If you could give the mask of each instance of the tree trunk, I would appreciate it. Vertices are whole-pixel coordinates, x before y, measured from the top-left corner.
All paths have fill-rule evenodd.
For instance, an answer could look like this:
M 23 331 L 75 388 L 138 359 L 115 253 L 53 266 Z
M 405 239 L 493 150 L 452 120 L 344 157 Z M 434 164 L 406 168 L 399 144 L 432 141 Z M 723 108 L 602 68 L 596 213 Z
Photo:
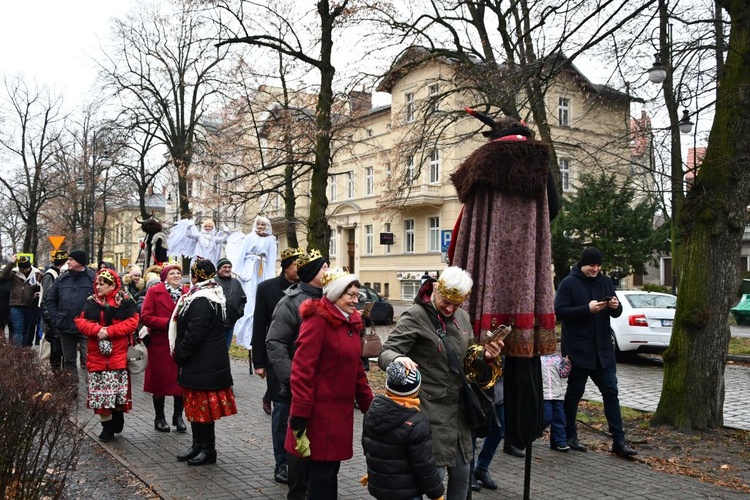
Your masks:
M 682 238 L 680 284 L 674 328 L 670 345 L 664 356 L 665 365 L 662 395 L 652 423 L 668 423 L 681 430 L 718 428 L 723 424 L 724 372 L 730 334 L 728 326 L 729 309 L 738 292 L 739 277 L 736 265 L 747 220 L 747 206 L 750 201 L 750 14 L 743 0 L 718 0 L 731 17 L 731 31 L 727 60 L 719 80 L 715 117 L 709 139 L 707 153 L 696 177 L 695 184 L 686 196 L 679 221 Z

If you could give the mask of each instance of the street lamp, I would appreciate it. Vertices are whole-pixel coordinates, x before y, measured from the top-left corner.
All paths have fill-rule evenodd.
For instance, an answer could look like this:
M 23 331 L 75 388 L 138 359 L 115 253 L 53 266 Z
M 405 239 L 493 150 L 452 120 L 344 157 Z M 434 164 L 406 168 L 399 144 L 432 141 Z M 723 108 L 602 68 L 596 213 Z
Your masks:
M 94 261 L 95 242 L 95 189 L 97 170 L 97 164 L 103 170 L 107 169 L 113 164 L 107 151 L 104 151 L 100 159 L 97 156 L 97 135 L 95 130 L 93 136 L 93 157 L 90 171 L 89 216 L 89 247 L 87 251 L 90 260 Z M 82 174 L 78 179 L 76 185 L 77 191 L 82 193 L 86 187 Z

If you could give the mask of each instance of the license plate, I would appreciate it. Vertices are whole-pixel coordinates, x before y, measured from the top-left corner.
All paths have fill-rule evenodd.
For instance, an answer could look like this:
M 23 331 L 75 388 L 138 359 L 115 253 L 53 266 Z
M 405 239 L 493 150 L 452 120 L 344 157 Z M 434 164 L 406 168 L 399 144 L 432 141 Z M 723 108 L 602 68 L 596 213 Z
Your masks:
M 672 327 L 673 325 L 673 320 L 662 319 L 661 322 L 661 326 L 666 327 Z

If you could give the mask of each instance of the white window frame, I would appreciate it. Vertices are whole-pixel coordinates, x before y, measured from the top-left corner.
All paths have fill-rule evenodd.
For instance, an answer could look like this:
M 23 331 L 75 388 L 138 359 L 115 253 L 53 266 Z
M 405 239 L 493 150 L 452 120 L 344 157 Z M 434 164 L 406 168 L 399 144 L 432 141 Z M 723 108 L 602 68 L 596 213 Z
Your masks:
M 429 183 L 435 184 L 440 182 L 440 165 L 439 150 L 435 149 L 430 152 L 429 169 Z
M 427 221 L 428 229 L 428 246 L 429 244 L 428 252 L 441 252 L 440 223 L 440 216 L 434 217 L 429 217 Z
M 437 83 L 429 84 L 428 91 L 430 105 L 429 103 L 429 109 L 430 113 L 434 113 L 439 111 L 439 102 L 437 99 L 439 92 L 439 84 Z
M 369 224 L 365 224 L 365 255 L 372 255 L 374 252 L 374 236 L 373 225 Z
M 562 192 L 567 192 L 571 191 L 570 182 L 570 160 L 566 158 L 559 158 L 558 163 L 560 170 Z
M 414 183 L 415 179 L 415 167 L 414 156 L 408 156 L 406 164 L 406 185 L 410 186 Z
M 346 173 L 347 179 L 347 198 L 352 200 L 355 196 L 355 192 L 356 192 L 355 188 L 354 179 L 354 171 L 350 171 Z
M 336 257 L 337 255 L 337 239 L 338 235 L 337 231 L 333 231 L 330 238 L 329 243 L 329 256 L 332 257 Z
M 383 245 L 384 247 L 384 254 L 389 255 L 387 254 L 391 254 L 391 249 L 392 245 Z M 385 223 L 384 226 L 384 232 L 386 233 L 390 233 L 391 231 L 391 224 L 389 223 Z
M 415 219 L 404 219 L 404 253 L 415 253 Z
M 405 119 L 406 123 L 412 123 L 415 119 L 415 98 L 414 93 L 410 92 L 406 92 L 404 97 L 405 105 Z
M 330 177 L 329 194 L 329 201 L 336 201 L 337 195 L 337 184 L 336 180 L 337 178 L 335 175 Z
M 365 168 L 365 195 L 370 196 L 374 194 L 374 167 L 370 166 Z
M 558 99 L 558 124 L 563 127 L 570 127 L 570 99 L 565 97 L 560 96 Z

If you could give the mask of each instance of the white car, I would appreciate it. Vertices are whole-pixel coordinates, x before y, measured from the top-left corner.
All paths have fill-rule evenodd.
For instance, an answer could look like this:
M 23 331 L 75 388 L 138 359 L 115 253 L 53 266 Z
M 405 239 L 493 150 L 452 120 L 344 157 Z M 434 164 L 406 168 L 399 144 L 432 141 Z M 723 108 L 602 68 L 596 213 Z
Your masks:
M 610 318 L 610 325 L 618 357 L 622 357 L 624 353 L 633 354 L 638 352 L 661 353 L 669 346 L 674 321 L 677 296 L 663 293 L 633 290 L 616 291 L 617 297 L 623 307 L 623 312 L 619 318 Z

